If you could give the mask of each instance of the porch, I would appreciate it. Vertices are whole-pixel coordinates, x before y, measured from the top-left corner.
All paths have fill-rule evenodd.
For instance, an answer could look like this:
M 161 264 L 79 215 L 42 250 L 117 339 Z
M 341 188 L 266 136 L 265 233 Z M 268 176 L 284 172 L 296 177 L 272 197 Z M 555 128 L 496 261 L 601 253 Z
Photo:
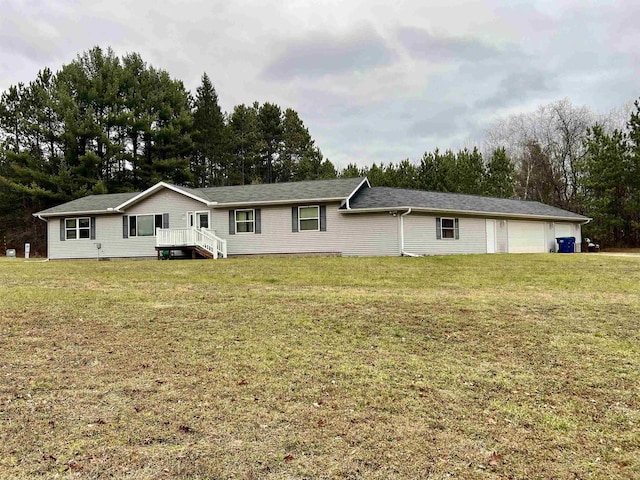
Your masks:
M 155 248 L 159 258 L 161 257 L 161 253 L 165 251 L 179 250 L 185 253 L 190 253 L 192 258 L 199 256 L 212 259 L 227 258 L 227 249 L 226 240 L 216 236 L 214 230 L 196 227 L 189 227 L 185 228 L 156 228 L 156 244 Z

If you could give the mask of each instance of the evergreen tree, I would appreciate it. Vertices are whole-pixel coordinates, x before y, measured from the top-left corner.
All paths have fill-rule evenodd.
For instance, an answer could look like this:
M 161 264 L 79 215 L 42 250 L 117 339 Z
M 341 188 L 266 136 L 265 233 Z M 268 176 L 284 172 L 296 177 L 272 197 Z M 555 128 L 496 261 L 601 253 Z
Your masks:
M 513 196 L 514 167 L 507 155 L 505 148 L 501 147 L 493 151 L 487 165 L 485 177 L 483 183 L 483 190 L 486 195 L 502 198 L 509 198 Z
M 191 171 L 194 178 L 194 186 L 203 187 L 208 186 L 223 185 L 229 182 L 229 169 L 227 148 L 225 123 L 223 114 L 218 103 L 218 96 L 206 72 L 202 77 L 202 83 L 196 90 L 195 109 L 193 116 L 194 126 L 193 138 L 194 148 L 191 166 Z
M 243 105 L 239 105 L 234 108 L 232 113 L 229 117 L 227 128 L 230 148 L 230 157 L 229 180 L 230 184 L 235 185 L 239 185 L 250 184 L 259 174 L 260 133 L 258 125 L 258 118 L 256 108 Z
M 282 146 L 284 129 L 282 121 L 282 113 L 280 107 L 274 104 L 266 103 L 261 106 L 253 105 L 258 111 L 258 122 L 260 134 L 260 146 L 261 164 L 260 178 L 263 183 L 272 183 L 276 181 L 276 172 L 274 168 L 278 161 Z

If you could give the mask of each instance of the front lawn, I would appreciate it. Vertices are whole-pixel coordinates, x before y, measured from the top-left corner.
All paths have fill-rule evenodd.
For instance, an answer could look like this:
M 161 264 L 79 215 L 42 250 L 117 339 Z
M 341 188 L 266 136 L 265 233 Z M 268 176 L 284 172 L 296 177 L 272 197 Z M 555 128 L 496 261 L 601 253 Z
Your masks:
M 455 256 L 418 258 L 263 258 L 193 261 L 48 262 L 0 261 L 0 478 L 310 478 L 378 479 L 411 478 L 640 478 L 640 258 L 581 254 Z

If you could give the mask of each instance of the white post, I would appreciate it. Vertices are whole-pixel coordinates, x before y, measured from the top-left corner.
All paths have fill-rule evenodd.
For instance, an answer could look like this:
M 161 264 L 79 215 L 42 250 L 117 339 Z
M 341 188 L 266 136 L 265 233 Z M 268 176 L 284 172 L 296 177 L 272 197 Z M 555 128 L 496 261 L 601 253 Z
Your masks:
M 25 259 L 29 259 L 30 255 L 30 243 L 25 243 L 24 251 L 25 253 Z

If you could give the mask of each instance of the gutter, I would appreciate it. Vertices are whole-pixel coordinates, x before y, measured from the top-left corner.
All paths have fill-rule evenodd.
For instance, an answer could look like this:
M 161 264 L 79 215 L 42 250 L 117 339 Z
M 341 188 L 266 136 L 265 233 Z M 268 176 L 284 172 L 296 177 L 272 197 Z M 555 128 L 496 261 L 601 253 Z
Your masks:
M 407 209 L 414 212 L 430 213 L 435 214 L 439 213 L 448 214 L 456 214 L 474 217 L 481 216 L 485 217 L 510 218 L 545 220 L 565 221 L 585 223 L 585 218 L 566 217 L 560 216 L 510 213 L 483 211 L 460 210 L 452 209 L 436 209 L 420 207 L 399 206 L 401 207 L 385 207 L 363 208 L 352 208 L 349 210 L 341 209 L 341 213 L 355 214 L 360 213 L 370 213 L 387 212 L 390 210 L 402 210 Z M 592 219 L 586 219 L 589 221 Z

